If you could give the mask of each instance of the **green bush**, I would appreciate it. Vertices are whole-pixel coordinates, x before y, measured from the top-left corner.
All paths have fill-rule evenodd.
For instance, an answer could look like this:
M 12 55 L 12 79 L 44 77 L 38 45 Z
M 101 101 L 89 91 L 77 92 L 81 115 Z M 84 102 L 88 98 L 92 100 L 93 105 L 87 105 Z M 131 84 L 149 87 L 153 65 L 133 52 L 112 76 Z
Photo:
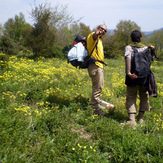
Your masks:
M 63 53 L 63 48 L 60 46 L 54 46 L 53 48 L 52 55 L 53 57 L 58 58 L 64 59 L 65 57 L 65 55 Z
M 2 69 L 3 68 L 7 68 L 8 62 L 9 57 L 5 54 L 1 52 L 0 55 L 0 68 Z

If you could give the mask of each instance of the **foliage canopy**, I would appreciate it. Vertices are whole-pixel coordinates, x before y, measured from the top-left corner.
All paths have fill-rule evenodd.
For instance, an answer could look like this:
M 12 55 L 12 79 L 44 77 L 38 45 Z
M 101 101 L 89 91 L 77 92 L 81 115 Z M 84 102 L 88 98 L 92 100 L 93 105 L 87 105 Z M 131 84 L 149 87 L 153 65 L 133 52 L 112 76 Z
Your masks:
M 1 34 L 0 37 L 0 50 L 7 54 L 16 55 L 23 51 L 24 54 L 27 51 L 31 51 L 34 57 L 44 56 L 45 57 L 56 57 L 59 53 L 58 57 L 64 58 L 71 47 L 72 42 L 77 35 L 88 36 L 88 34 L 92 32 L 90 27 L 81 22 L 81 18 L 75 21 L 73 17 L 68 11 L 68 7 L 66 4 L 65 6 L 59 5 L 52 8 L 49 3 L 45 2 L 44 4 L 40 4 L 37 6 L 32 7 L 30 14 L 33 21 L 33 25 L 26 23 L 23 13 L 21 13 L 13 18 L 10 18 L 4 25 L 4 27 L 1 26 L 0 29 Z M 141 28 L 134 22 L 130 20 L 120 20 L 115 29 L 112 33 L 108 32 L 103 38 L 105 54 L 106 58 L 117 58 L 124 55 L 124 47 L 130 43 L 130 33 L 134 30 L 141 30 Z M 142 42 L 148 45 L 149 43 L 154 45 L 158 54 L 161 58 L 163 54 L 163 42 L 162 31 L 155 31 L 154 34 L 149 37 L 144 35 L 143 36 Z

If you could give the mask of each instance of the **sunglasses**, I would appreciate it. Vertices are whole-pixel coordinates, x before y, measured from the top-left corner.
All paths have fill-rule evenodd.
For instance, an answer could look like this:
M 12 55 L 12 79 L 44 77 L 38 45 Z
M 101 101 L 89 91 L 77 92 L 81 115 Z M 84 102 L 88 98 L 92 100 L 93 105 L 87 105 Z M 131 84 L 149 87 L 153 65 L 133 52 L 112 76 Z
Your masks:
M 106 34 L 107 30 L 102 27 L 99 28 L 105 31 Z

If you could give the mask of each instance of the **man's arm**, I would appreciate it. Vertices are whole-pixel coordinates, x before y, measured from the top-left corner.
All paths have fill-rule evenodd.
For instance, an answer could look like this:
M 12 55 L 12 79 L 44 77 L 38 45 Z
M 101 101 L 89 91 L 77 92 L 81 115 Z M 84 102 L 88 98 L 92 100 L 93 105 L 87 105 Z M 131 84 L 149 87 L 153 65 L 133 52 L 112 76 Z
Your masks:
M 101 35 L 101 33 L 99 27 L 97 27 L 97 28 L 93 35 L 93 40 L 96 41 Z
M 126 75 L 127 75 L 132 79 L 137 79 L 137 75 L 135 74 L 131 74 L 131 58 L 127 57 L 125 58 L 126 70 Z
M 92 37 L 93 37 L 93 39 L 95 42 L 98 38 L 98 34 L 96 34 L 96 30 L 95 32 Z
M 125 69 L 126 75 L 127 75 L 132 79 L 136 79 L 137 77 L 137 75 L 135 74 L 131 74 L 131 55 L 132 51 L 131 53 L 131 47 L 129 46 L 128 45 L 125 49 Z

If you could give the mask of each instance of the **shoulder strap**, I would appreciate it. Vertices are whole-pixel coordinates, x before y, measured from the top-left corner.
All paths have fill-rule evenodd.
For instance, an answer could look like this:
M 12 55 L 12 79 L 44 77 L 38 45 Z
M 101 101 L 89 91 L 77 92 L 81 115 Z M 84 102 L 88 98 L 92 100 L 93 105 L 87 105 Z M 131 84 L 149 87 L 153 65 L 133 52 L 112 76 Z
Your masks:
M 99 60 L 96 60 L 96 61 L 101 63 L 105 65 L 106 66 L 108 65 L 104 62 Z
M 96 46 L 97 49 L 98 40 L 97 38 L 97 41 L 95 45 L 90 54 L 90 58 Z
M 131 46 L 135 54 L 136 53 L 138 52 L 138 51 L 136 47 L 132 46 Z M 149 50 L 149 46 L 148 48 L 143 51 L 148 51 Z
M 97 48 L 98 40 L 97 38 L 97 41 L 93 49 L 90 54 L 90 58 L 95 48 Z M 105 65 L 106 66 L 108 65 L 104 62 L 96 59 L 96 61 L 101 63 Z
M 137 47 L 131 46 L 135 54 L 136 53 L 139 51 L 135 48 Z

